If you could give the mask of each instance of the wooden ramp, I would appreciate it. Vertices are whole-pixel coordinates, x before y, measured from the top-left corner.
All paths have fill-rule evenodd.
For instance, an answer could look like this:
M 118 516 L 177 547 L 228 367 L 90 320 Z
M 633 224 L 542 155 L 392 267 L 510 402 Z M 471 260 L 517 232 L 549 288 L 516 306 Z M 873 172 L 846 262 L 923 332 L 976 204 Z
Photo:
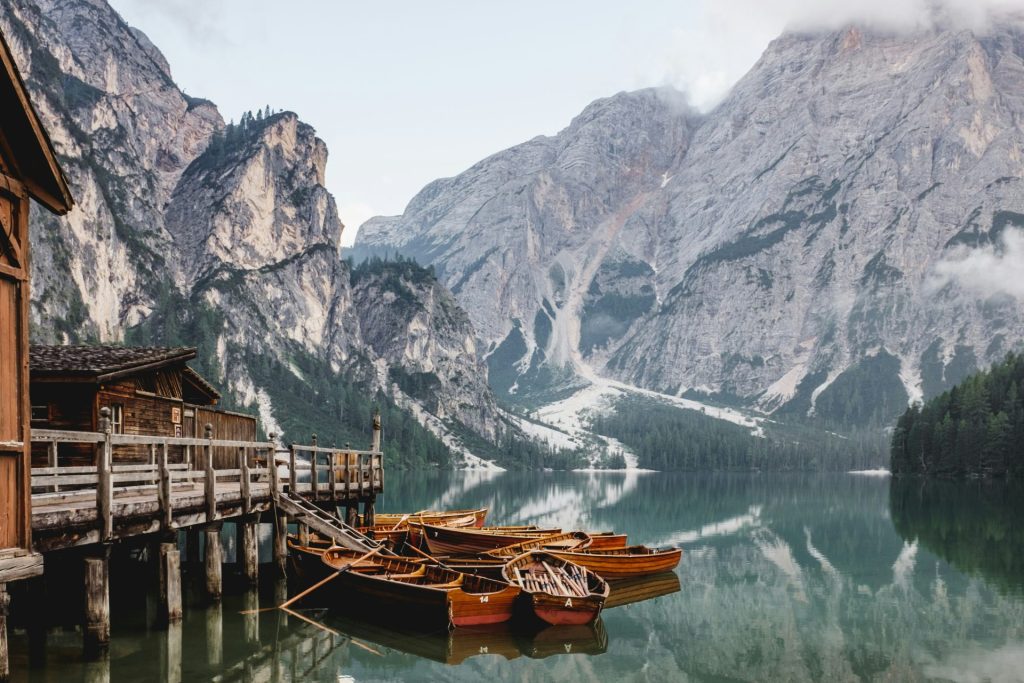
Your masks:
M 334 541 L 338 545 L 348 549 L 363 552 L 368 552 L 381 547 L 381 542 L 373 540 L 347 524 L 335 515 L 325 511 L 300 497 L 286 492 L 279 492 L 275 502 L 279 508 L 300 523 L 305 524 L 319 534 Z M 392 554 L 385 550 L 383 554 Z

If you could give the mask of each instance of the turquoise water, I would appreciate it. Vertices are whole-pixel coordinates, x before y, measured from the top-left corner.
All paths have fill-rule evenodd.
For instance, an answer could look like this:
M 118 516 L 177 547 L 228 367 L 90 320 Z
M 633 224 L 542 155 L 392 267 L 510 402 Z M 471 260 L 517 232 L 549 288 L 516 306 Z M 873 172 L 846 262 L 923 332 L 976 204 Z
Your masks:
M 1000 484 L 899 482 L 864 476 L 709 475 L 649 473 L 502 473 L 491 476 L 460 473 L 389 473 L 381 511 L 488 506 L 494 523 L 526 523 L 624 531 L 636 543 L 683 546 L 685 555 L 675 574 L 632 584 L 618 594 L 620 599 L 659 596 L 607 609 L 593 629 L 498 629 L 424 633 L 380 614 L 373 624 L 308 604 L 299 612 L 319 626 L 273 610 L 245 616 L 240 611 L 277 604 L 284 587 L 267 580 L 259 593 L 230 592 L 219 607 L 206 607 L 190 592 L 185 621 L 170 631 L 152 625 L 153 601 L 130 591 L 131 579 L 119 578 L 114 585 L 114 637 L 109 662 L 82 663 L 79 636 L 70 626 L 51 630 L 46 656 L 30 668 L 25 634 L 11 634 L 17 680 L 155 680 L 352 681 L 787 680 L 1020 680 L 1024 675 L 1024 560 L 1021 525 L 1024 500 L 1019 489 Z

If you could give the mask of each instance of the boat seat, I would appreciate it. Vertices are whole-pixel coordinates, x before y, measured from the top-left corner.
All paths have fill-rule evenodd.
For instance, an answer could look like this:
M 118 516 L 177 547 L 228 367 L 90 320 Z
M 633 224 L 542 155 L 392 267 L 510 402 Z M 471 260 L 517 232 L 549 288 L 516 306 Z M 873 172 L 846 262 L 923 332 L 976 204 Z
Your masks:
M 414 572 L 403 574 L 388 574 L 387 577 L 392 579 L 415 578 L 423 576 L 426 568 L 422 567 Z

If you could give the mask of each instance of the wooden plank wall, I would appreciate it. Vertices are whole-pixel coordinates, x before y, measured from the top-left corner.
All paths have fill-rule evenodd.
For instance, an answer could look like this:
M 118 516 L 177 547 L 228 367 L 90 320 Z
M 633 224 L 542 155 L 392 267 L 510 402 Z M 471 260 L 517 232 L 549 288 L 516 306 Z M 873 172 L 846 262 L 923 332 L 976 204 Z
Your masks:
M 195 436 L 201 438 L 205 437 L 205 425 L 209 423 L 213 426 L 213 435 L 214 439 L 249 441 L 257 441 L 257 422 L 255 417 L 241 414 L 214 410 L 209 408 L 195 407 L 195 428 L 197 432 Z M 214 448 L 214 468 L 219 469 L 231 469 L 238 466 L 238 453 L 237 449 L 221 448 Z M 200 468 L 205 467 L 205 454 L 198 454 L 197 463 Z M 252 457 L 250 453 L 250 465 L 253 465 Z
M 28 272 L 28 197 L 23 185 L 0 171 L 0 244 L 4 245 L 0 252 L 0 550 L 30 547 L 29 429 L 28 404 L 28 306 L 29 289 Z

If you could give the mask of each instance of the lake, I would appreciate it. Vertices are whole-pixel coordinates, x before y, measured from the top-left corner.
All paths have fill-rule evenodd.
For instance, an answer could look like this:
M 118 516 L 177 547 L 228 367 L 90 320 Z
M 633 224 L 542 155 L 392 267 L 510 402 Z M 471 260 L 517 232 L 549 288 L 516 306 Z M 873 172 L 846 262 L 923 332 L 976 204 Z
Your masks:
M 369 622 L 309 605 L 299 612 L 317 625 L 273 610 L 245 616 L 240 611 L 276 605 L 285 587 L 267 578 L 259 593 L 231 589 L 220 606 L 202 606 L 195 590 L 188 594 L 184 623 L 169 630 L 152 626 L 153 599 L 131 588 L 144 582 L 123 573 L 112 577 L 113 638 L 109 662 L 91 665 L 81 662 L 81 635 L 70 627 L 50 629 L 47 651 L 29 668 L 27 638 L 20 629 L 11 633 L 15 680 L 107 680 L 134 680 L 343 681 L 619 680 L 808 680 L 1021 680 L 1024 676 L 1024 499 L 1019 488 L 1002 484 L 925 482 L 853 475 L 789 475 L 653 473 L 389 473 L 381 511 L 488 506 L 492 523 L 553 525 L 628 532 L 631 543 L 683 546 L 684 556 L 676 572 L 613 589 L 611 606 L 594 627 L 499 628 L 423 633 L 385 618 Z

